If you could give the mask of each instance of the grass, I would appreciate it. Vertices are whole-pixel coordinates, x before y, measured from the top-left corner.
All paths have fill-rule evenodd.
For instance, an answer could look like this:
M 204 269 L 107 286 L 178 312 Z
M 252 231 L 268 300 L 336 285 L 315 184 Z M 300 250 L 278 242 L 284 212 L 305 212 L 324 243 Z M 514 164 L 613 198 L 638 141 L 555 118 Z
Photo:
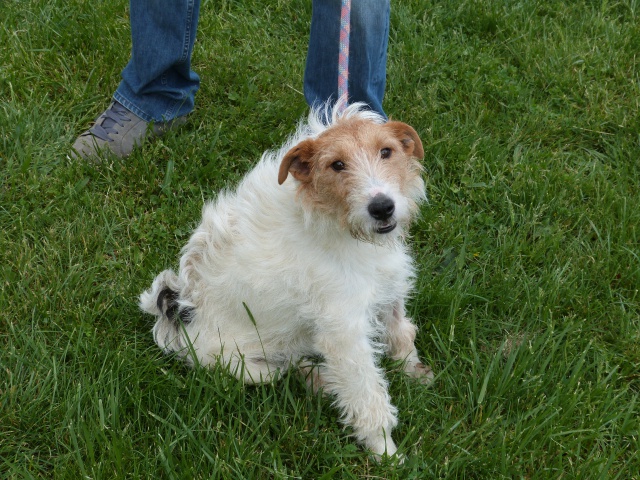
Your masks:
M 241 177 L 265 149 L 280 144 L 307 108 L 300 92 L 311 6 L 304 0 L 268 2 L 204 1 L 193 63 L 204 81 L 189 125 L 121 161 L 111 159 L 97 167 L 66 159 L 73 138 L 106 106 L 129 54 L 127 1 L 8 0 L 0 20 L 0 410 L 0 478 L 550 478 L 639 479 L 640 307 L 640 163 L 640 4 L 636 0 L 565 2 L 561 1 L 417 0 L 393 2 L 386 112 L 415 126 L 423 138 L 430 199 L 414 229 L 412 238 L 419 274 L 409 311 L 419 325 L 418 348 L 439 375 L 431 389 L 416 385 L 387 363 L 392 396 L 401 414 L 395 436 L 409 460 L 403 465 L 377 464 L 353 444 L 329 401 L 308 394 L 296 375 L 287 375 L 273 386 L 244 387 L 222 370 L 191 370 L 159 353 L 150 336 L 151 319 L 138 312 L 136 298 L 157 272 L 173 264 L 198 219 L 202 202 Z

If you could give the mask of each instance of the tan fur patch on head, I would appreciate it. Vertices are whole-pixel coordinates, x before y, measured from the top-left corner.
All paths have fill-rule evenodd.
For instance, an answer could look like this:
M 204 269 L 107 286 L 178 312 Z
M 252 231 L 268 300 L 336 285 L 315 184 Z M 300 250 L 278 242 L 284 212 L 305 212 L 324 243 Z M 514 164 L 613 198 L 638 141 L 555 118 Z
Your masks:
M 416 159 L 424 156 L 421 140 L 415 130 L 407 124 L 395 121 L 381 124 L 357 118 L 343 119 L 324 132 L 316 140 L 306 140 L 294 147 L 284 156 L 279 173 L 279 183 L 284 182 L 289 172 L 300 182 L 299 191 L 303 202 L 310 208 L 333 216 L 341 225 L 346 226 L 348 217 L 353 206 L 354 193 L 364 194 L 367 182 L 374 177 L 397 187 L 401 194 L 410 198 L 416 196 L 415 190 L 423 186 L 420 176 L 421 166 Z

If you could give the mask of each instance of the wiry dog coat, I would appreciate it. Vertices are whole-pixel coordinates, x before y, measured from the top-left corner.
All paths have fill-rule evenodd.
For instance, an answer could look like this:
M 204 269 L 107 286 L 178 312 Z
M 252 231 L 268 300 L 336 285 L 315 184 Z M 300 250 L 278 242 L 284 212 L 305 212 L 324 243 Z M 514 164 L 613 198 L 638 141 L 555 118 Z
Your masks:
M 317 370 L 302 369 L 326 392 L 334 395 L 345 424 L 350 425 L 359 441 L 378 455 L 397 451 L 389 433 L 396 424 L 396 408 L 391 404 L 384 376 L 377 364 L 377 355 L 384 353 L 404 362 L 406 373 L 426 381 L 434 377 L 429 368 L 421 364 L 414 346 L 416 328 L 405 315 L 404 302 L 410 290 L 413 273 L 412 260 L 404 241 L 405 232 L 425 195 L 419 160 L 423 155 L 422 144 L 414 129 L 402 122 L 387 122 L 356 103 L 340 114 L 325 109 L 312 111 L 308 119 L 279 151 L 265 153 L 260 161 L 233 192 L 221 193 L 217 200 L 204 206 L 202 221 L 183 250 L 178 275 L 168 269 L 157 276 L 151 288 L 140 296 L 141 309 L 158 317 L 152 335 L 162 349 L 207 366 L 222 363 L 241 379 L 250 383 L 271 381 L 279 370 L 301 365 L 301 360 L 310 357 L 322 359 Z

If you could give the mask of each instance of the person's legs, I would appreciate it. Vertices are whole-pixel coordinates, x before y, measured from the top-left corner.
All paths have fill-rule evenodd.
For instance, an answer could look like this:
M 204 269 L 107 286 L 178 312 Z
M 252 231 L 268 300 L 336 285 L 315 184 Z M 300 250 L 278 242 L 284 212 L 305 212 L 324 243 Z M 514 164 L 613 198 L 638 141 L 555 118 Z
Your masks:
M 390 0 L 352 0 L 351 11 L 348 94 L 350 103 L 357 102 L 365 102 L 370 108 L 386 117 L 382 105 L 386 81 L 386 64 L 389 28 Z M 338 70 L 341 0 L 313 0 L 313 9 L 308 53 L 304 81 L 304 93 L 308 104 L 312 106 L 331 100 L 336 101 L 338 93 Z
M 72 157 L 94 158 L 99 150 L 108 149 L 120 157 L 126 156 L 149 136 L 160 135 L 175 124 L 184 123 L 184 116 L 193 111 L 195 94 L 199 87 L 199 77 L 191 68 L 191 57 L 197 28 L 200 0 L 130 0 L 130 18 L 132 37 L 132 48 L 131 59 L 122 72 L 122 80 L 113 97 L 113 101 L 107 110 L 100 115 L 92 127 L 77 138 L 72 148 Z M 149 122 L 154 122 L 153 128 L 149 128 Z
M 199 76 L 191 70 L 191 57 L 196 34 L 200 4 L 200 0 L 130 0 L 130 18 L 132 37 L 132 58 L 122 72 L 122 81 L 114 95 L 114 99 L 138 116 L 148 122 L 163 122 L 188 114 L 193 110 L 195 94 L 199 87 Z

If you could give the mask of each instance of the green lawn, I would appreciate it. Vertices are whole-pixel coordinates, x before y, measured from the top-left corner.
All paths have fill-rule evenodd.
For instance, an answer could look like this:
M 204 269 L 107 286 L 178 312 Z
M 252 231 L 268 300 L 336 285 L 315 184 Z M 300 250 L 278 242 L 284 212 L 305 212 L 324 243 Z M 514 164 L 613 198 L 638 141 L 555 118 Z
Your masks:
M 640 1 L 393 0 L 386 113 L 415 127 L 423 139 L 429 200 L 412 232 L 419 275 L 409 311 L 420 328 L 416 345 L 438 375 L 429 389 L 409 380 L 387 361 L 392 395 L 401 415 L 395 434 L 408 458 L 404 465 L 375 464 L 339 424 L 330 400 L 311 395 L 295 374 L 272 386 L 244 387 L 222 370 L 191 370 L 158 352 L 150 334 L 153 319 L 138 312 L 137 296 L 160 270 L 176 265 L 179 252 L 199 218 L 202 201 L 238 181 L 265 149 L 280 145 L 307 109 L 301 91 L 311 6 L 308 0 L 241 1 L 203 0 L 194 64 L 203 81 L 189 125 L 121 161 L 110 159 L 95 167 L 67 159 L 73 140 L 107 104 L 130 52 L 127 1 L 6 0 L 1 3 L 0 42 L 0 478 L 317 478 L 640 479 Z

